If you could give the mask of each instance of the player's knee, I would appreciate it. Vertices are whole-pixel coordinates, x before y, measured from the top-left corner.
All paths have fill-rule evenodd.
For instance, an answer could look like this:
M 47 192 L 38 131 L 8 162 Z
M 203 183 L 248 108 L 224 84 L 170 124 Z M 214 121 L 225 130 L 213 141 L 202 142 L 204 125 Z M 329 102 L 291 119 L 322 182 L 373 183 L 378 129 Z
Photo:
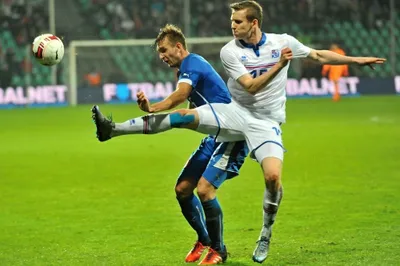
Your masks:
M 274 192 L 278 190 L 281 184 L 281 175 L 282 163 L 281 159 L 274 157 L 267 157 L 262 160 L 262 167 L 264 175 L 265 182 L 267 186 L 268 189 L 272 192 Z
M 201 178 L 197 186 L 197 193 L 199 197 L 202 202 L 208 201 L 214 199 L 216 195 L 216 188 L 205 179 L 203 178 Z
M 180 111 L 170 114 L 170 121 L 171 127 L 176 127 L 178 128 L 183 126 L 188 125 L 194 122 L 195 122 L 195 116 L 194 114 L 190 114 Z
M 280 176 L 278 171 L 268 171 L 268 172 L 264 174 L 265 178 L 266 181 L 275 182 L 279 181 L 280 180 Z
M 279 189 L 281 185 L 281 178 L 279 172 L 280 171 L 269 171 L 265 173 L 264 174 L 265 182 L 269 190 L 274 191 Z
M 184 185 L 184 183 L 180 183 L 175 186 L 175 191 L 177 199 L 182 199 L 188 197 L 193 194 L 193 189 L 191 187 L 187 186 Z
M 197 193 L 201 201 L 204 202 L 211 200 L 215 198 L 215 192 L 213 192 L 213 191 L 203 187 L 197 188 Z

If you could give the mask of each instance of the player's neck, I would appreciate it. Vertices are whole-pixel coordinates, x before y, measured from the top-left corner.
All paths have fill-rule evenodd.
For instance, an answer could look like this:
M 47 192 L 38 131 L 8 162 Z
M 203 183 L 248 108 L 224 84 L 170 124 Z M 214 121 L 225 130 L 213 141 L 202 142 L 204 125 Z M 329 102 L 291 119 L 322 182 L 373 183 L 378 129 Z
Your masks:
M 190 53 L 188 50 L 182 50 L 182 59 L 186 58 Z
M 179 66 L 179 68 L 182 62 L 190 53 L 190 52 L 186 50 L 182 50 L 181 53 Z
M 256 45 L 261 41 L 262 37 L 262 31 L 259 29 L 257 29 L 254 33 L 249 36 L 250 37 L 243 40 L 244 41 L 249 44 L 251 44 L 255 46 Z

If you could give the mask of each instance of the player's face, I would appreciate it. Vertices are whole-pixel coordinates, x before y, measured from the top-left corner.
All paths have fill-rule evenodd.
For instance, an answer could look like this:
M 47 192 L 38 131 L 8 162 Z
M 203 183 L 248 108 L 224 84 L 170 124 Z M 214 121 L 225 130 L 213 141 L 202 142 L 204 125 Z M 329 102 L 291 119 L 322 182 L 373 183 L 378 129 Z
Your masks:
M 178 45 L 178 44 L 173 45 L 168 39 L 169 38 L 165 38 L 160 41 L 159 42 L 157 46 L 157 50 L 159 54 L 159 58 L 170 67 L 179 67 L 181 60 L 179 56 L 180 52 Z
M 232 11 L 231 20 L 231 27 L 233 35 L 236 39 L 242 39 L 246 40 L 247 39 L 252 35 L 255 30 L 255 26 L 256 28 L 258 26 L 253 22 L 249 22 L 246 17 L 247 9 L 242 9 L 244 10 Z

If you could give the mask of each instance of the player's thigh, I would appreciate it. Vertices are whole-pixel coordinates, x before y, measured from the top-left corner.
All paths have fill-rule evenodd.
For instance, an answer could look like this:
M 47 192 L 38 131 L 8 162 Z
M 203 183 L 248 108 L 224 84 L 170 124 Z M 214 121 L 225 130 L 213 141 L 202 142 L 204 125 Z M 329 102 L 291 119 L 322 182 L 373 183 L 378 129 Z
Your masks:
M 205 137 L 201 142 L 198 148 L 194 151 L 190 157 L 179 175 L 176 185 L 175 189 L 177 194 L 184 194 L 191 193 L 197 186 L 197 184 L 202 174 L 205 170 L 213 153 L 218 146 L 212 137 Z
M 239 141 L 237 142 L 224 142 L 219 145 L 213 154 L 211 158 L 207 167 L 203 173 L 203 178 L 208 181 L 211 185 L 217 189 L 220 187 L 225 180 L 230 179 L 238 175 L 241 168 L 249 152 L 247 145 L 245 141 Z
M 212 187 L 216 189 L 217 189 L 222 185 L 225 180 L 230 179 L 238 175 L 238 173 L 232 172 L 218 168 L 214 166 L 210 165 L 209 164 L 203 173 L 202 180 L 203 178 L 202 184 L 198 184 L 197 188 L 199 192 L 200 191 L 204 191 L 206 188 L 210 188 Z
M 237 141 L 244 140 L 244 136 L 243 131 L 245 121 L 241 115 L 241 111 L 236 104 L 231 103 L 227 104 L 219 103 L 214 103 L 201 106 L 196 109 L 198 113 L 199 121 L 199 125 L 197 131 L 204 133 L 215 135 L 219 137 L 224 138 L 224 141 Z
M 263 171 L 263 175 L 268 188 L 279 188 L 281 181 L 281 176 L 283 160 L 285 151 L 282 142 L 282 132 L 279 124 L 271 121 L 266 121 L 253 121 L 257 123 L 250 125 L 249 130 L 246 136 L 251 150 L 251 157 L 260 163 Z
M 203 175 L 200 179 L 197 185 L 197 193 L 199 197 L 202 202 L 214 199 L 217 191 L 223 183 L 226 180 L 237 176 L 237 173 L 224 170 L 209 165 Z
M 250 154 L 251 158 L 255 159 L 261 164 L 264 158 L 269 157 L 273 157 L 277 158 L 283 162 L 284 152 L 285 151 L 282 140 L 282 130 L 279 123 L 266 119 L 264 120 L 252 118 L 249 118 L 246 130 L 246 139 L 248 146 L 250 150 Z

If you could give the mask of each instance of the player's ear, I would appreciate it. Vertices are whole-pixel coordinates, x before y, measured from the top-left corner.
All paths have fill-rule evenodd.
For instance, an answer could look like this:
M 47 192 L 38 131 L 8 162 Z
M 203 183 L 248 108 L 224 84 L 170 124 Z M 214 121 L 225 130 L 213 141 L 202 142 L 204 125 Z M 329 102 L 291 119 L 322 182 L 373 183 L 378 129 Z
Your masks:
M 258 24 L 258 20 L 257 19 L 253 19 L 252 24 L 252 26 L 256 26 L 256 28 Z

